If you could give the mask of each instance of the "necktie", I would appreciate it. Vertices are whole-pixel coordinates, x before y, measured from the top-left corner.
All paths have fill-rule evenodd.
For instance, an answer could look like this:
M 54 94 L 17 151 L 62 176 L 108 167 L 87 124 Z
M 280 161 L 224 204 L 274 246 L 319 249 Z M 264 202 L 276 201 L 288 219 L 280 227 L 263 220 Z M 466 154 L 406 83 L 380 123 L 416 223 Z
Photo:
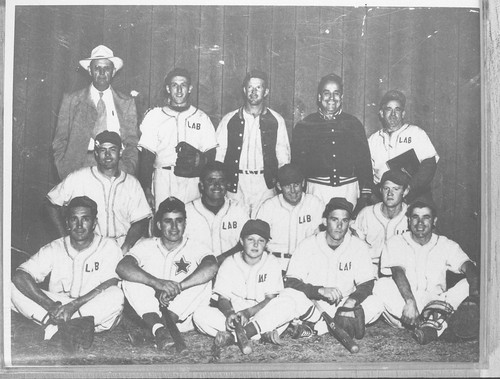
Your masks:
M 104 100 L 102 99 L 103 95 L 103 92 L 99 92 L 99 96 L 100 96 L 99 100 L 97 104 L 97 119 L 95 123 L 94 130 L 94 137 L 100 133 L 105 130 L 107 130 L 106 113 L 106 106 Z

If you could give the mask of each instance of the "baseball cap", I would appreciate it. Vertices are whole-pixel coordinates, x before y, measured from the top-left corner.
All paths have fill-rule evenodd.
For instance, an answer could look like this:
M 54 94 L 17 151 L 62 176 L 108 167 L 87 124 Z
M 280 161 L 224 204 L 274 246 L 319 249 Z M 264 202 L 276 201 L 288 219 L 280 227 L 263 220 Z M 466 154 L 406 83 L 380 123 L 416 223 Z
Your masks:
M 389 91 L 385 93 L 381 100 L 380 105 L 380 109 L 381 109 L 389 102 L 393 100 L 396 100 L 400 102 L 402 108 L 405 108 L 406 98 L 404 94 L 400 91 L 396 90 L 389 90 Z
M 184 77 L 189 81 L 187 82 L 191 83 L 191 76 L 190 72 L 186 69 L 177 67 L 170 71 L 167 75 L 165 79 L 165 86 L 169 84 L 174 77 L 179 76 Z
M 408 186 L 410 181 L 410 177 L 402 171 L 400 170 L 396 170 L 393 169 L 386 171 L 382 176 L 380 183 L 382 186 L 385 182 L 386 181 L 390 181 L 398 185 L 404 186 Z
M 105 143 L 111 143 L 121 148 L 122 146 L 122 142 L 119 134 L 111 131 L 105 130 L 97 135 L 95 138 L 95 147 L 97 147 Z
M 267 240 L 271 239 L 270 234 L 270 227 L 268 223 L 262 220 L 258 219 L 253 220 L 251 219 L 246 222 L 243 227 L 241 231 L 240 236 L 242 238 L 249 235 L 256 234 L 262 237 Z
M 70 214 L 69 213 L 69 210 L 72 209 L 79 207 L 85 207 L 90 209 L 91 213 L 94 217 L 96 216 L 98 211 L 97 208 L 97 203 L 93 200 L 90 198 L 86 196 L 79 196 L 71 199 L 69 203 L 66 206 L 66 215 Z
M 437 207 L 431 196 L 429 195 L 424 194 L 417 197 L 408 207 L 406 214 L 407 217 L 411 217 L 410 216 L 415 208 L 422 208 L 427 207 L 431 210 L 434 217 L 436 217 L 437 213 Z
M 305 179 L 304 178 L 303 174 L 297 166 L 290 164 L 286 164 L 279 168 L 277 176 L 278 176 L 278 181 L 282 187 L 289 184 L 301 182 Z
M 247 73 L 243 81 L 243 85 L 244 87 L 247 85 L 251 78 L 258 78 L 263 80 L 266 84 L 267 87 L 269 83 L 269 82 L 267 73 L 257 69 L 253 69 Z
M 339 209 L 346 210 L 351 216 L 353 209 L 353 204 L 348 201 L 344 198 L 336 197 L 333 198 L 332 197 L 326 206 L 325 209 L 323 213 L 323 217 L 327 217 L 331 211 Z

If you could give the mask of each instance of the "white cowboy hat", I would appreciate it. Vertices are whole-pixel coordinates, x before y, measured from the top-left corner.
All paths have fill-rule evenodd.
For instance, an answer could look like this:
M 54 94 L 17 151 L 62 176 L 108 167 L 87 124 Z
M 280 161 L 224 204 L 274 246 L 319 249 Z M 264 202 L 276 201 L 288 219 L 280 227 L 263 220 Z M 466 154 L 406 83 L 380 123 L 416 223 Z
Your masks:
M 123 67 L 123 61 L 121 58 L 113 56 L 113 51 L 107 47 L 103 45 L 99 45 L 93 49 L 89 58 L 83 59 L 78 62 L 84 69 L 88 69 L 92 60 L 101 59 L 107 59 L 111 61 L 114 65 L 116 72 Z

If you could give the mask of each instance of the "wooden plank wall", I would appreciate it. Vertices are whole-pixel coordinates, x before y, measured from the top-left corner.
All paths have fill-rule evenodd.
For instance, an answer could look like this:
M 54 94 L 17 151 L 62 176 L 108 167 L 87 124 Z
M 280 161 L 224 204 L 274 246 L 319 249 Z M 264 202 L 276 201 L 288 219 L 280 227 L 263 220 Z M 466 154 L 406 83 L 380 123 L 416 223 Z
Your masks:
M 88 83 L 87 74 L 79 67 L 78 60 L 87 57 L 96 45 L 104 43 L 125 60 L 125 65 L 115 78 L 114 87 L 125 92 L 138 91 L 137 106 L 141 113 L 151 106 L 162 103 L 161 93 L 164 75 L 175 66 L 187 67 L 193 74 L 194 89 L 192 100 L 210 115 L 216 126 L 223 114 L 241 105 L 241 82 L 247 70 L 257 67 L 270 73 L 270 106 L 282 114 L 290 132 L 296 122 L 316 109 L 316 89 L 319 78 L 331 72 L 341 74 L 345 80 L 344 109 L 363 121 L 368 136 L 381 127 L 377 115 L 379 99 L 386 90 L 397 87 L 407 95 L 407 119 L 426 129 L 441 156 L 434 184 L 434 195 L 440 210 L 439 231 L 460 243 L 473 258 L 479 259 L 480 211 L 480 98 L 479 13 L 466 9 L 437 9 L 322 7 L 200 6 L 47 6 L 43 7 L 16 7 L 13 142 L 13 186 L 12 245 L 32 253 L 53 237 L 40 210 L 41 201 L 57 180 L 51 156 L 51 141 L 62 94 L 80 88 Z

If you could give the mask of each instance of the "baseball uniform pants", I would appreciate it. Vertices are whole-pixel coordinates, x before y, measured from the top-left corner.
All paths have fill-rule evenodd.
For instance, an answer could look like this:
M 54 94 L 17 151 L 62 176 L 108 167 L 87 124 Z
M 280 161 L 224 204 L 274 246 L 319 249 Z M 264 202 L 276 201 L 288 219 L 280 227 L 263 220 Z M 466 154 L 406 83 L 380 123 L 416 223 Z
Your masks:
M 239 176 L 237 192 L 235 193 L 228 191 L 227 195 L 231 198 L 237 200 L 239 203 L 244 205 L 250 217 L 253 218 L 259 207 L 262 202 L 274 196 L 275 192 L 274 188 L 268 190 L 263 174 L 250 174 L 240 173 Z
M 174 174 L 173 166 L 168 169 L 155 169 L 153 176 L 153 194 L 155 198 L 155 207 L 157 210 L 161 202 L 170 196 L 174 196 L 186 204 L 200 197 L 199 187 L 198 189 L 199 178 L 189 178 L 179 177 Z
M 353 204 L 355 208 L 360 194 L 358 181 L 351 183 L 347 184 L 336 187 L 311 182 L 307 181 L 307 188 L 306 192 L 314 195 L 318 197 L 326 204 L 334 197 L 339 197 L 344 198 Z
M 195 329 L 192 322 L 192 315 L 195 310 L 201 306 L 208 305 L 211 293 L 211 281 L 210 282 L 190 288 L 183 291 L 172 300 L 168 305 L 168 309 L 179 317 L 179 322 L 178 327 L 179 331 L 184 332 Z M 161 317 L 160 305 L 158 300 L 155 296 L 155 289 L 144 284 L 126 281 L 123 281 L 122 286 L 125 296 L 132 307 L 140 317 L 147 313 L 156 313 Z
M 122 313 L 124 302 L 124 296 L 122 290 L 117 286 L 111 286 L 83 305 L 73 314 L 72 318 L 90 316 L 94 316 L 95 331 L 100 332 L 108 330 L 113 326 L 116 320 Z M 41 325 L 45 324 L 48 321 L 47 312 L 44 308 L 34 301 L 22 294 L 15 285 L 11 283 L 12 288 L 11 293 L 11 301 L 12 309 L 17 312 Z M 60 301 L 63 305 L 75 300 L 64 293 L 53 293 L 42 290 L 52 301 Z

